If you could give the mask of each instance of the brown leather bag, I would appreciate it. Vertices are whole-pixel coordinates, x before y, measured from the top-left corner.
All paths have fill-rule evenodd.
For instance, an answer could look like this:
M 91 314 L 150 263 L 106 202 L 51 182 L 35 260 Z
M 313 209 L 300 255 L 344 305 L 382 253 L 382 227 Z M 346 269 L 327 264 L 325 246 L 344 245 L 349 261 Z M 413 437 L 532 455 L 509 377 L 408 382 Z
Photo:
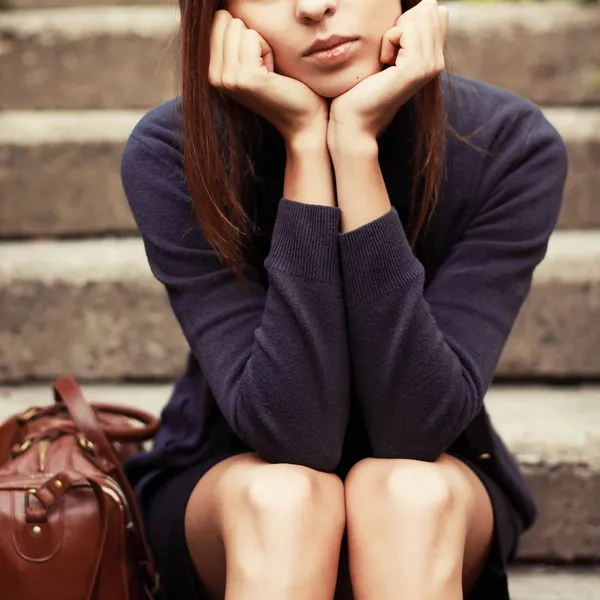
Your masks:
M 86 402 L 77 383 L 71 377 L 63 377 L 53 383 L 55 404 L 43 407 L 34 407 L 5 421 L 0 427 L 0 599 L 11 600 L 148 600 L 158 597 L 158 580 L 149 548 L 145 541 L 142 522 L 133 491 L 123 471 L 122 460 L 143 449 L 142 442 L 152 437 L 158 428 L 158 420 L 146 412 L 121 406 Z M 142 427 L 135 427 L 131 420 L 142 422 Z

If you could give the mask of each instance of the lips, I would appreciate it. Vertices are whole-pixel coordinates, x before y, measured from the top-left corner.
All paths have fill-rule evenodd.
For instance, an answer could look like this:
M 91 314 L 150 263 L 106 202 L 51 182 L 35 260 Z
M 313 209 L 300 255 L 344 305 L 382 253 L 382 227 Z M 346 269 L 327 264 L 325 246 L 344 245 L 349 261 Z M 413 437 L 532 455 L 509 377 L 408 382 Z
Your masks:
M 304 52 L 303 56 L 308 56 L 316 52 L 333 48 L 337 46 L 346 42 L 354 41 L 358 38 L 349 36 L 334 35 L 324 39 L 317 40 Z

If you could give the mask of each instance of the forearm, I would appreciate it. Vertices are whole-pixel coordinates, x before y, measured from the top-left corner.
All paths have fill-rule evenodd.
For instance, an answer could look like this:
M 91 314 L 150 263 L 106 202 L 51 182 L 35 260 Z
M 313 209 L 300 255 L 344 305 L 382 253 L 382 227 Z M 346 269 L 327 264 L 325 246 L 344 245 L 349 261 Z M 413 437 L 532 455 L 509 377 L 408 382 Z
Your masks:
M 335 195 L 331 162 L 324 135 L 320 136 L 309 136 L 286 143 L 286 163 L 283 195 L 287 199 L 307 204 L 321 205 L 335 207 Z
M 341 232 L 349 232 L 386 214 L 392 208 L 378 160 L 378 147 L 376 139 L 348 136 L 345 140 L 340 138 L 332 147 L 331 153 L 335 174 L 337 193 L 337 202 L 342 214 Z
M 423 299 L 423 269 L 413 254 L 391 205 L 378 160 L 376 141 L 352 136 L 354 142 L 335 145 L 342 150 L 332 152 L 342 224 L 339 240 L 342 265 L 350 349 L 352 360 L 351 372 L 375 457 L 433 459 L 469 418 L 473 407 L 465 399 L 474 397 L 465 382 L 459 360 L 446 345 Z

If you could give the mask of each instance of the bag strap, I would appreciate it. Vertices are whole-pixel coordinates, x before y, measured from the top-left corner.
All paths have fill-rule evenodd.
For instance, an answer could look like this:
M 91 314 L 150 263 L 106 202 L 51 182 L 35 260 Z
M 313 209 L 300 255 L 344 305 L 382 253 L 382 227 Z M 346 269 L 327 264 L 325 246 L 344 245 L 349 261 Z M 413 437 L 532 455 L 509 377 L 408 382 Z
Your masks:
M 106 437 L 113 441 L 124 442 L 142 442 L 152 438 L 157 432 L 159 425 L 159 421 L 154 415 L 142 410 L 117 404 L 89 403 L 83 399 L 82 391 L 76 382 L 72 377 L 60 377 L 53 384 L 55 403 L 66 405 L 73 418 L 81 425 L 81 429 L 85 432 L 84 425 L 93 429 L 91 415 L 97 422 L 94 412 L 90 407 L 101 412 L 123 416 L 142 423 L 143 427 L 124 427 L 105 425 L 100 426 Z M 89 439 L 94 440 L 85 433 Z
M 156 572 L 152 555 L 145 538 L 144 529 L 138 506 L 137 499 L 120 461 L 110 444 L 90 404 L 84 399 L 82 391 L 79 386 L 73 378 L 66 376 L 56 380 L 52 383 L 56 401 L 63 402 L 73 420 L 86 438 L 93 443 L 106 472 L 115 479 L 122 489 L 129 505 L 131 516 L 138 534 L 135 538 L 137 542 L 141 562 L 144 563 L 151 586 L 155 586 Z

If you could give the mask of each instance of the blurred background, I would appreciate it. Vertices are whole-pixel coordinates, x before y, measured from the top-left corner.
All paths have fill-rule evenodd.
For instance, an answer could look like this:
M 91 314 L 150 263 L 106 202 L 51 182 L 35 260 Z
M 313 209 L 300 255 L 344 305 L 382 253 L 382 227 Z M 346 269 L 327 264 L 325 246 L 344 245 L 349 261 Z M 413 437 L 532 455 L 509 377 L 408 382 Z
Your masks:
M 31 405 L 51 402 L 49 381 L 62 374 L 72 374 L 82 382 L 89 399 L 129 403 L 159 413 L 185 361 L 186 345 L 160 286 L 153 279 L 122 191 L 119 170 L 122 146 L 142 113 L 177 94 L 175 78 L 177 7 L 166 0 L 0 0 L 0 420 Z M 599 3 L 467 1 L 446 3 L 451 12 L 449 49 L 452 71 L 509 89 L 539 104 L 567 143 L 571 165 L 561 220 L 498 367 L 496 381 L 485 399 L 494 422 L 521 464 L 541 510 L 537 525 L 523 540 L 511 583 L 516 600 L 600 600 L 600 7 Z

